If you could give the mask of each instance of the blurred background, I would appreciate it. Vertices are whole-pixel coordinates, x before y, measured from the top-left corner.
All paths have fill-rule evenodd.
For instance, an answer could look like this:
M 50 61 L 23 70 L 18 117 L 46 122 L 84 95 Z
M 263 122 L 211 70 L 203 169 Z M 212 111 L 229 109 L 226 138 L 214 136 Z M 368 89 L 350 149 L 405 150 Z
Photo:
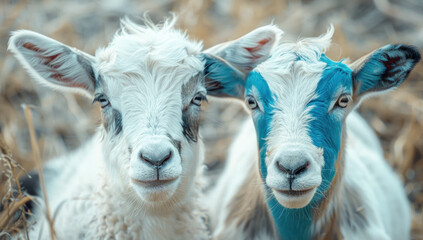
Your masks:
M 30 105 L 33 110 L 33 121 L 43 161 L 65 153 L 77 147 L 93 134 L 100 119 L 99 105 L 91 105 L 91 101 L 77 95 L 57 93 L 34 83 L 15 59 L 6 49 L 11 30 L 30 29 L 94 55 L 95 49 L 108 43 L 119 26 L 119 18 L 129 16 L 137 22 L 146 10 L 154 22 L 160 22 L 173 11 L 179 16 L 178 27 L 187 31 L 190 38 L 203 41 L 206 49 L 218 43 L 236 38 L 264 24 L 275 23 L 287 33 L 283 36 L 295 39 L 319 35 L 325 32 L 331 22 L 336 28 L 332 46 L 326 54 L 334 60 L 348 58 L 352 61 L 377 48 L 390 43 L 400 43 L 413 44 L 423 50 L 423 0 L 368 0 L 345 1 L 328 0 L 312 1 L 264 0 L 162 0 L 124 1 L 106 0 L 86 1 L 82 0 L 68 1 L 46 0 L 24 1 L 1 0 L 0 5 L 0 197 L 3 203 L 11 201 L 10 186 L 15 178 L 34 168 L 34 159 L 22 104 Z M 366 100 L 359 110 L 379 136 L 383 145 L 387 160 L 400 176 L 404 183 L 413 213 L 412 239 L 423 239 L 423 64 L 419 63 L 406 81 L 398 90 L 382 96 Z M 239 122 L 247 116 L 240 104 L 211 99 L 204 109 L 201 131 L 207 150 L 207 165 L 218 171 L 225 159 L 227 148 L 238 129 Z M 4 217 L 7 207 L 0 215 L 0 232 L 4 230 L 12 231 L 17 230 L 17 225 L 8 224 Z

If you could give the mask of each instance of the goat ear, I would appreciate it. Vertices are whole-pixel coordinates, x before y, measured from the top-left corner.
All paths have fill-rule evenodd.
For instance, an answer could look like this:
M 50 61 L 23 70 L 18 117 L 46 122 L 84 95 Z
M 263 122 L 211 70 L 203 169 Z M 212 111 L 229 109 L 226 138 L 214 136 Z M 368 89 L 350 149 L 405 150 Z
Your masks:
M 354 92 L 353 94 L 355 99 L 361 99 L 363 96 L 381 92 L 396 88 L 402 83 L 414 67 L 421 57 L 419 52 L 416 47 L 412 46 L 395 44 L 397 45 L 387 45 L 358 60 L 351 65 L 353 72 L 353 80 Z
M 236 40 L 220 44 L 205 51 L 205 52 L 222 58 L 241 71 L 247 74 L 255 67 L 269 57 L 272 49 L 279 40 L 282 33 L 284 32 L 277 27 L 272 25 L 268 25 L 256 29 Z
M 225 97 L 232 97 L 240 99 L 243 99 L 245 87 L 245 74 L 240 71 L 231 65 L 231 64 L 217 56 L 212 55 L 208 54 L 203 54 L 205 62 L 205 68 L 204 73 L 206 77 L 205 84 L 206 84 L 207 94 L 214 96 Z
M 220 44 L 209 49 L 204 52 L 203 56 L 206 62 L 205 69 L 206 83 L 208 94 L 223 97 L 232 97 L 240 99 L 244 98 L 245 82 L 246 78 L 249 72 L 259 64 L 268 58 L 272 49 L 279 39 L 283 32 L 275 26 L 270 25 L 258 28 L 236 40 L 229 42 Z
M 66 91 L 68 90 L 83 94 L 91 98 L 95 88 L 95 78 L 92 66 L 94 59 L 92 56 L 67 46 L 55 40 L 34 32 L 25 30 L 13 32 L 9 42 L 8 49 L 15 54 L 19 61 L 26 69 L 39 83 L 43 84 Z

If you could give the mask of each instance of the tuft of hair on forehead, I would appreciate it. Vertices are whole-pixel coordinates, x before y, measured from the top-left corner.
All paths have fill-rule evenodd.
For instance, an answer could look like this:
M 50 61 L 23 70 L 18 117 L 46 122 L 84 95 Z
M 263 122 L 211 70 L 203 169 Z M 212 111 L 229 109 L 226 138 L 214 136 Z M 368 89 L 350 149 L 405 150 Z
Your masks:
M 319 36 L 320 37 L 305 38 L 297 42 L 296 45 L 297 54 L 305 58 L 307 58 L 310 54 L 310 58 L 312 58 L 312 52 L 316 53 L 318 58 L 317 57 L 317 61 L 319 59 L 321 54 L 326 52 L 326 51 L 330 46 L 334 32 L 334 28 L 332 24 L 331 24 L 325 33 Z
M 284 74 L 290 71 L 290 66 L 294 63 L 299 60 L 305 61 L 309 63 L 319 63 L 322 54 L 324 54 L 329 47 L 331 43 L 332 37 L 334 33 L 334 28 L 332 24 L 331 24 L 326 33 L 321 35 L 318 37 L 305 38 L 295 42 L 289 42 L 282 39 L 276 47 L 273 50 L 269 59 L 257 66 L 255 70 L 262 73 L 271 73 L 271 72 Z M 319 66 L 322 64 L 318 64 Z
M 174 27 L 178 17 L 173 15 L 161 24 L 155 24 L 145 16 L 143 20 L 144 24 L 140 25 L 127 18 L 121 19 L 121 29 L 117 31 L 109 45 L 96 51 L 96 56 L 99 60 L 98 65 L 98 69 L 101 73 L 110 74 L 116 73 L 121 74 L 141 74 L 146 71 L 163 71 L 171 72 L 177 68 L 177 71 L 183 73 L 190 75 L 194 75 L 203 70 L 203 64 L 199 56 L 202 49 L 202 42 L 189 40 L 186 33 Z

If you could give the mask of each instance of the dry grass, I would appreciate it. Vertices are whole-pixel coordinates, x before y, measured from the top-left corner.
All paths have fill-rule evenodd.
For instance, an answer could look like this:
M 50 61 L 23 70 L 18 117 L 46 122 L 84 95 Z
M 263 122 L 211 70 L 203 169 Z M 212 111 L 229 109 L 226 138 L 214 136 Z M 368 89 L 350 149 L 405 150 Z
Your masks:
M 89 100 L 70 94 L 60 94 L 35 85 L 6 49 L 10 31 L 23 28 L 39 32 L 92 54 L 97 47 L 104 45 L 110 40 L 118 26 L 118 19 L 124 15 L 139 16 L 148 9 L 153 20 L 160 20 L 171 11 L 178 13 L 180 26 L 185 29 L 192 38 L 203 40 L 206 47 L 224 41 L 238 37 L 258 26 L 272 22 L 277 24 L 294 38 L 319 35 L 324 32 L 329 23 L 333 23 L 336 28 L 333 45 L 328 54 L 334 61 L 349 57 L 354 60 L 372 50 L 385 44 L 398 42 L 410 44 L 423 48 L 423 0 L 374 0 L 342 1 L 330 0 L 310 1 L 266 0 L 262 1 L 222 0 L 179 0 L 117 1 L 107 0 L 66 2 L 49 0 L 27 1 L 0 1 L 0 129 L 1 143 L 0 199 L 5 199 L 6 208 L 0 215 L 0 231 L 16 232 L 25 226 L 22 211 L 17 225 L 10 226 L 10 217 L 28 198 L 19 191 L 17 195 L 11 195 L 11 187 L 24 172 L 19 166 L 29 171 L 36 166 L 28 130 L 21 104 L 34 105 L 32 121 L 39 147 L 41 159 L 45 160 L 69 151 L 77 147 L 91 135 L 99 118 L 99 109 L 92 107 Z M 404 85 L 395 92 L 366 101 L 360 109 L 361 113 L 375 129 L 381 140 L 388 160 L 404 181 L 408 196 L 414 212 L 412 239 L 423 239 L 423 137 L 423 80 L 423 64 L 419 63 Z M 209 163 L 223 160 L 232 136 L 237 131 L 240 119 L 246 117 L 240 106 L 233 104 L 223 104 L 219 101 L 212 101 L 206 108 L 203 117 L 202 134 L 208 148 L 207 159 Z M 0 239 L 8 237 L 0 234 Z
M 49 224 L 49 229 L 51 240 L 55 239 L 54 223 L 51 216 L 47 192 L 43 172 L 43 163 L 40 158 L 40 154 L 38 142 L 37 138 L 35 134 L 31 109 L 28 105 L 23 105 L 24 112 L 28 127 L 29 131 L 32 153 L 33 151 L 33 158 L 35 163 L 35 167 L 39 175 L 39 179 L 45 205 L 45 212 L 47 221 Z M 21 191 L 19 185 L 19 193 Z
M 18 183 L 18 176 L 16 170 L 23 170 L 22 166 L 12 158 L 10 151 L 6 148 L 2 138 L 0 136 L 0 166 L 2 166 L 2 185 L 4 192 L 4 196 L 0 199 L 4 209 L 0 213 L 0 238 L 4 238 L 8 237 L 12 234 L 17 233 L 22 231 L 27 232 L 27 224 L 25 213 L 31 214 L 23 209 L 23 205 L 27 202 L 31 200 L 31 197 L 25 195 L 20 187 Z M 13 188 L 17 185 L 17 189 Z

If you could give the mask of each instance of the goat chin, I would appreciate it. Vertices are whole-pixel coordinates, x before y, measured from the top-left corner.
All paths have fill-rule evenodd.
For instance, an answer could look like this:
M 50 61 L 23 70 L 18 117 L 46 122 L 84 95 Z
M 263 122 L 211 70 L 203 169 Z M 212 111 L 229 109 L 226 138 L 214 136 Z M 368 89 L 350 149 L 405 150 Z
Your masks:
M 313 190 L 310 190 L 306 193 L 299 196 L 294 196 L 279 192 L 280 191 L 272 190 L 272 191 L 276 199 L 280 204 L 286 208 L 295 209 L 303 208 L 304 207 L 308 205 L 312 199 L 316 191 L 316 189 L 311 189 Z

